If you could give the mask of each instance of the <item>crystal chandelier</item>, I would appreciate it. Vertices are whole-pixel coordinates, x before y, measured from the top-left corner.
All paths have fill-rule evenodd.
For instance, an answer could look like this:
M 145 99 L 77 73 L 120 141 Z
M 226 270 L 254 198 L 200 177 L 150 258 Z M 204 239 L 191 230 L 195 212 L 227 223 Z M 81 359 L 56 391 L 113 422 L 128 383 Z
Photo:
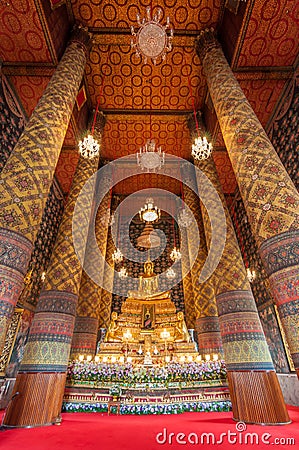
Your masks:
M 174 279 L 176 275 L 175 271 L 171 268 L 171 267 L 167 269 L 166 272 L 166 277 L 170 280 Z
M 112 255 L 112 260 L 113 258 L 114 263 L 118 264 L 118 263 L 122 262 L 123 258 L 123 255 L 119 248 L 117 248 Z
M 248 279 L 251 284 L 255 279 L 256 277 L 256 273 L 254 269 L 252 271 L 249 267 L 246 269 L 247 277 Z
M 181 254 L 180 250 L 175 247 L 174 247 L 170 254 L 170 258 L 172 261 L 176 261 L 181 259 Z
M 83 141 L 79 141 L 78 145 L 80 154 L 85 158 L 91 159 L 97 156 L 98 156 L 100 150 L 100 146 L 97 140 L 96 141 L 90 133 L 88 136 L 83 139 Z
M 178 219 L 179 225 L 183 227 L 187 227 L 191 225 L 192 221 L 192 216 L 190 212 L 185 209 L 182 209 L 178 215 Z
M 192 149 L 191 153 L 195 160 L 203 160 L 209 158 L 212 152 L 213 148 L 212 143 L 208 142 L 205 136 L 202 139 L 199 135 L 197 138 L 196 137 L 193 145 L 192 143 Z
M 142 220 L 146 222 L 154 222 L 161 218 L 160 217 L 161 213 L 159 208 L 153 204 L 153 199 L 149 197 L 146 201 L 145 206 L 140 209 L 139 214 L 140 220 Z
M 167 52 L 171 51 L 172 47 L 173 31 L 171 27 L 168 35 L 166 31 L 170 26 L 170 21 L 168 16 L 166 19 L 166 25 L 162 25 L 159 23 L 162 17 L 162 10 L 159 8 L 156 9 L 156 13 L 151 18 L 151 7 L 146 7 L 146 18 L 141 19 L 138 13 L 136 17 L 139 28 L 136 33 L 133 26 L 131 26 L 131 32 L 133 37 L 131 41 L 131 46 L 136 52 L 136 56 L 144 56 L 144 63 L 146 64 L 148 59 L 152 59 L 154 64 L 158 63 L 156 58 L 160 57 L 164 60 Z
M 128 273 L 125 267 L 123 265 L 118 273 L 119 274 L 119 278 L 124 279 L 128 277 Z
M 141 147 L 137 153 L 137 162 L 139 166 L 140 166 L 142 170 L 146 170 L 147 172 L 154 171 L 161 169 L 164 164 L 165 154 L 159 146 L 156 150 L 156 144 L 154 140 L 151 139 L 146 142 L 145 146 Z

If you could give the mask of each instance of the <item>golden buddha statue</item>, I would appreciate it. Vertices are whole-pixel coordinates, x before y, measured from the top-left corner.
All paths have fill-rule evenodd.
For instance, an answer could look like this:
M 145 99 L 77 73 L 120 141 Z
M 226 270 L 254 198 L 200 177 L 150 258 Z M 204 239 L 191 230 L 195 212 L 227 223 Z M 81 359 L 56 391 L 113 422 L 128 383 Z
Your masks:
M 118 332 L 120 331 L 118 326 L 117 323 L 118 316 L 117 312 L 113 311 L 111 315 L 111 320 L 104 339 L 104 342 L 120 342 L 123 340 L 122 339 Z
M 177 322 L 175 326 L 174 335 L 174 342 L 185 342 L 189 343 L 191 340 L 189 332 L 184 319 L 184 315 L 182 311 L 181 311 L 177 313 Z
M 158 292 L 158 278 L 154 272 L 154 263 L 149 260 L 144 263 L 144 273 L 140 276 L 138 290 L 128 292 L 128 298 L 122 303 L 120 315 L 112 311 L 111 320 L 104 341 L 100 347 L 100 354 L 108 358 L 124 358 L 123 349 L 125 345 L 127 355 L 135 362 L 147 365 L 164 361 L 166 356 L 165 349 L 166 345 L 171 347 L 171 357 L 176 358 L 194 356 L 196 352 L 196 347 L 189 334 L 184 318 L 184 312 L 176 312 L 176 307 L 170 296 L 170 291 Z M 130 340 L 124 337 L 130 333 Z M 164 333 L 168 336 L 165 340 Z
M 144 264 L 144 272 L 139 278 L 139 284 L 138 291 L 128 291 L 128 297 L 131 298 L 155 299 L 171 297 L 169 292 L 158 292 L 158 277 L 154 273 L 154 265 L 152 261 L 148 260 Z

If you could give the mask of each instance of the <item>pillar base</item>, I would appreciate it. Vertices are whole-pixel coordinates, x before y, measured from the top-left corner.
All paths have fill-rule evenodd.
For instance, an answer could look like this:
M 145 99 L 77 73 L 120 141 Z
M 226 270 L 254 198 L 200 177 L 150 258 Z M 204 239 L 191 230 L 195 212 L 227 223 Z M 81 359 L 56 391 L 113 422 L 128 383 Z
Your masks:
M 286 424 L 291 423 L 285 404 L 277 376 L 275 371 L 239 371 L 237 372 L 228 372 L 228 379 L 232 404 L 233 416 L 234 420 L 249 423 L 268 425 Z
M 56 424 L 61 422 L 60 416 L 64 391 L 66 378 L 66 373 L 19 373 L 17 377 L 13 392 L 12 398 L 8 406 L 3 422 L 3 426 L 8 428 L 19 427 L 35 427 Z

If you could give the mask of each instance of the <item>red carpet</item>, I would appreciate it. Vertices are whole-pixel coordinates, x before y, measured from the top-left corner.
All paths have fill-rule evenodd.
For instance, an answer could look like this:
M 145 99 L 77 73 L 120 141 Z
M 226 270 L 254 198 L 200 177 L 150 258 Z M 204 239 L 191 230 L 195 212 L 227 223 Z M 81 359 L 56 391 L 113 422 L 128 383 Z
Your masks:
M 289 413 L 293 422 L 289 425 L 279 426 L 264 426 L 248 425 L 245 431 L 237 431 L 231 413 L 188 413 L 177 415 L 143 416 L 109 416 L 99 413 L 66 413 L 62 414 L 63 420 L 61 426 L 54 426 L 29 429 L 17 429 L 0 431 L 0 448 L 7 450 L 122 450 L 145 450 L 191 448 L 219 448 L 223 450 L 245 448 L 266 450 L 271 445 L 275 445 L 275 448 L 299 448 L 299 408 L 289 406 Z M 214 433 L 215 439 L 214 444 L 210 435 L 210 443 L 207 443 L 207 437 L 202 433 Z M 156 440 L 156 435 L 167 429 L 167 439 L 165 443 L 164 434 L 159 435 L 160 445 Z M 246 432 L 248 441 L 245 443 Z M 175 432 L 175 437 L 169 434 Z M 250 435 L 253 440 L 251 444 Z M 200 438 L 204 439 L 202 444 Z M 195 442 L 198 436 L 198 443 Z M 287 440 L 292 438 L 292 442 Z

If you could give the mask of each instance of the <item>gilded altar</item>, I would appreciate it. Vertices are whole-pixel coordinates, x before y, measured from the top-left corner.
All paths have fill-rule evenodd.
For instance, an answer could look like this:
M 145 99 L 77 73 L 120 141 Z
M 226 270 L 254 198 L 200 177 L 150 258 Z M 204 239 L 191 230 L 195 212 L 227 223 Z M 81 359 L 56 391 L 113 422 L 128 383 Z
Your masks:
M 152 364 L 159 364 L 165 361 L 192 361 L 198 356 L 195 343 L 191 339 L 185 323 L 183 312 L 176 312 L 176 308 L 170 296 L 170 292 L 158 292 L 157 278 L 153 271 L 153 264 L 150 260 L 144 264 L 144 274 L 140 277 L 138 291 L 129 291 L 127 300 L 123 303 L 120 315 L 112 311 L 111 320 L 104 341 L 100 347 L 100 351 L 98 355 L 102 361 L 113 362 L 126 360 L 133 363 Z

